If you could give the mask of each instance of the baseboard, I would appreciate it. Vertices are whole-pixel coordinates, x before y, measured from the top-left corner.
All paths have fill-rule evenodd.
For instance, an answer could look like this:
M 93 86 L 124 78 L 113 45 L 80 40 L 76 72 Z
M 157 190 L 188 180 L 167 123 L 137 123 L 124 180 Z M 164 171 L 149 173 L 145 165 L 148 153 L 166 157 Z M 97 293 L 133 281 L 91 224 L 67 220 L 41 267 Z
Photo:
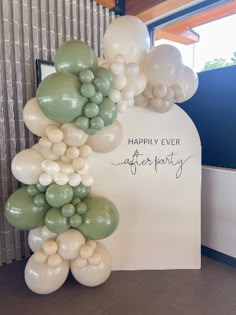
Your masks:
M 213 259 L 231 266 L 234 267 L 236 267 L 236 258 L 233 257 L 222 253 L 213 249 L 207 247 L 202 245 L 201 247 L 201 251 L 202 255 L 207 256 Z

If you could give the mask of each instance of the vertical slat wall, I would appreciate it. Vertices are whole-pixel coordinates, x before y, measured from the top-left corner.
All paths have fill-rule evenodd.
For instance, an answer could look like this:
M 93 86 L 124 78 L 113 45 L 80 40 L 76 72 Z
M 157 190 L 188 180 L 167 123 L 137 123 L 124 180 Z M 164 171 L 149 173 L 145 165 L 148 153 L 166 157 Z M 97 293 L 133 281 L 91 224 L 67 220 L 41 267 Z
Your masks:
M 22 112 L 25 103 L 34 96 L 36 91 L 35 72 L 35 59 L 42 59 L 50 61 L 54 60 L 56 50 L 65 40 L 74 39 L 80 39 L 88 42 L 98 56 L 102 56 L 102 39 L 106 28 L 115 17 L 114 13 L 90 0 L 0 0 L 0 7 L 0 160 L 0 264 L 9 263 L 13 260 L 18 260 L 30 254 L 27 242 L 27 232 L 17 230 L 8 225 L 4 217 L 4 205 L 9 195 L 20 185 L 11 175 L 11 161 L 18 152 L 33 145 L 37 139 L 24 127 Z

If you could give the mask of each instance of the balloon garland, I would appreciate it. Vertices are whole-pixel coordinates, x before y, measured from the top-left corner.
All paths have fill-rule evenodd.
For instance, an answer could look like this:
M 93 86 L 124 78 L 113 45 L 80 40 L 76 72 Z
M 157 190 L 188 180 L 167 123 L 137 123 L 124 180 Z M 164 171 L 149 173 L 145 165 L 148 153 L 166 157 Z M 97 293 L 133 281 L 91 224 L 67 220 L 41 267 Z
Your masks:
M 85 43 L 79 40 L 72 40 L 64 43 L 56 52 L 55 63 L 56 72 L 48 76 L 40 83 L 35 97 L 28 101 L 24 108 L 23 115 L 26 126 L 34 134 L 40 137 L 38 143 L 31 148 L 19 152 L 12 161 L 11 167 L 14 177 L 24 185 L 10 196 L 5 207 L 5 215 L 8 222 L 17 229 L 29 230 L 28 242 L 33 254 L 27 263 L 25 270 L 25 280 L 28 287 L 37 294 L 48 294 L 60 288 L 65 281 L 70 269 L 77 282 L 87 286 L 96 286 L 106 281 L 111 272 L 111 257 L 107 249 L 97 241 L 111 235 L 118 228 L 119 216 L 116 206 L 107 198 L 91 195 L 91 188 L 95 180 L 89 172 L 88 159 L 92 152 L 105 153 L 113 151 L 122 141 L 123 133 L 122 126 L 116 118 L 118 112 L 122 113 L 134 105 L 147 106 L 160 113 L 170 110 L 175 102 L 183 102 L 195 93 L 198 83 L 196 74 L 189 68 L 183 65 L 180 52 L 174 47 L 169 45 L 161 45 L 150 49 L 147 27 L 138 18 L 131 16 L 122 16 L 111 23 L 104 36 L 104 60 L 98 61 L 93 50 Z

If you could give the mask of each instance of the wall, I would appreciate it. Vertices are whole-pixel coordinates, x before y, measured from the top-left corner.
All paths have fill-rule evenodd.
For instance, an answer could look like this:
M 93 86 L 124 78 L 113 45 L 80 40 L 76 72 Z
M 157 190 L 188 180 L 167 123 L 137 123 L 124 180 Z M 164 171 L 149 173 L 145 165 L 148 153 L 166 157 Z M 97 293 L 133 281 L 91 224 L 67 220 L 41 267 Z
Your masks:
M 41 59 L 53 61 L 56 49 L 66 40 L 74 38 L 87 41 L 93 48 L 98 56 L 102 56 L 102 40 L 105 29 L 115 17 L 114 13 L 89 0 L 0 0 L 0 7 L 0 101 L 0 184 L 0 265 L 30 254 L 27 242 L 27 232 L 16 230 L 9 226 L 4 219 L 3 211 L 4 205 L 8 197 L 18 186 L 16 180 L 12 177 L 10 169 L 11 161 L 16 153 L 32 145 L 36 139 L 24 126 L 22 114 L 24 104 L 35 95 L 36 80 L 35 69 L 35 59 Z

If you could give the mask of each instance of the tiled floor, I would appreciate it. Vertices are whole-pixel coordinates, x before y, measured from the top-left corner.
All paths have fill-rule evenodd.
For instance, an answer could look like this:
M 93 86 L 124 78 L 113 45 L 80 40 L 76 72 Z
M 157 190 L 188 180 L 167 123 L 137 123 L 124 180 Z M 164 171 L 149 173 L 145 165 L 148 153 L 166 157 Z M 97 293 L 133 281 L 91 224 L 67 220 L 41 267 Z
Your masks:
M 236 315 L 236 269 L 207 258 L 202 257 L 202 270 L 160 271 L 133 271 L 113 272 L 111 276 L 107 282 L 101 286 L 96 288 L 87 288 L 80 285 L 70 276 L 61 289 L 51 295 L 43 296 L 37 295 L 31 292 L 26 286 L 23 278 L 25 261 L 21 262 L 16 262 L 10 265 L 6 265 L 0 268 L 0 315 L 11 315 L 15 314 L 24 315 L 104 315 Z

